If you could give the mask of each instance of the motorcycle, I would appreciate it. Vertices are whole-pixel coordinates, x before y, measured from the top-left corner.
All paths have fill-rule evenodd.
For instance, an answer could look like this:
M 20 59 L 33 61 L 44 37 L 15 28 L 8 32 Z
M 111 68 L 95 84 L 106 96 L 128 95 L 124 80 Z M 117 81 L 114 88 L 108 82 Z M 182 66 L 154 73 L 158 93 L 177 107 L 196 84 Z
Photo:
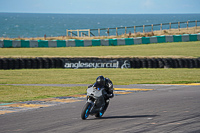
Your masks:
M 84 120 L 88 118 L 90 114 L 91 115 L 95 115 L 95 117 L 100 118 L 102 117 L 106 110 L 109 104 L 109 99 L 105 100 L 105 96 L 107 95 L 107 92 L 106 92 L 104 87 L 96 87 L 92 86 L 87 89 L 87 100 L 85 105 L 82 110 L 81 117 Z

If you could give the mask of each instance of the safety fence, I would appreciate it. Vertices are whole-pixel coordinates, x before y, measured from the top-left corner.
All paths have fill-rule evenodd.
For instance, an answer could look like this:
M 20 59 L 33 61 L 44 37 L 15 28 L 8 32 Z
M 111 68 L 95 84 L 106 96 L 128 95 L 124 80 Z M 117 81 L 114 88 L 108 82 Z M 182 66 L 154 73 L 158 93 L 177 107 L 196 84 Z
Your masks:
M 83 40 L 78 40 L 74 39 L 66 40 L 0 40 L 0 48 L 18 48 L 22 47 L 26 48 L 35 47 L 78 47 L 97 46 L 111 46 L 124 45 L 143 44 L 157 43 L 174 42 L 181 42 L 196 41 L 200 41 L 200 33 L 198 34 L 191 34 L 179 35 L 159 36 L 145 37 L 129 38 L 125 38 L 107 39 L 103 39 Z
M 200 58 L 0 58 L 0 69 L 39 69 L 60 68 L 77 69 L 90 68 L 200 68 Z
M 135 26 L 121 27 L 105 28 L 93 29 L 81 29 L 71 30 L 67 29 L 66 32 L 67 36 L 85 37 L 86 36 L 105 36 L 116 35 L 116 36 L 124 34 L 128 34 L 128 32 L 132 33 L 143 32 L 143 33 L 148 32 L 152 32 L 156 30 L 161 30 L 159 31 L 166 30 L 176 29 L 180 30 L 182 28 L 186 28 L 188 29 L 190 27 L 196 27 L 200 24 L 200 20 L 194 20 L 196 21 L 191 21 L 173 22 L 165 23 L 155 24 L 139 25 Z

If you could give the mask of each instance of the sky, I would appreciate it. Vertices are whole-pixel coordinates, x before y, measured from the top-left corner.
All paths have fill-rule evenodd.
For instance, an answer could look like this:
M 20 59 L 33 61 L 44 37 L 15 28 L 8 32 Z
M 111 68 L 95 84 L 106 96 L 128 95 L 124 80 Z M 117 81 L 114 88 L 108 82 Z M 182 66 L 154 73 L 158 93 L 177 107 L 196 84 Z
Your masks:
M 0 0 L 0 12 L 23 13 L 54 13 L 75 14 L 175 14 L 196 13 L 200 13 L 200 0 Z

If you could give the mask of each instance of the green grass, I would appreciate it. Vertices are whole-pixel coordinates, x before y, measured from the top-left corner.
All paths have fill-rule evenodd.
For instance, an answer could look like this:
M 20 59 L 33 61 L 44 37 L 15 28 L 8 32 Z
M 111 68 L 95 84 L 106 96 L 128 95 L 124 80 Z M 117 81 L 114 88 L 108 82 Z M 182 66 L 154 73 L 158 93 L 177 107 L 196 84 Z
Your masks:
M 172 83 L 200 83 L 200 69 L 189 69 L 183 68 L 185 69 L 32 69 L 10 70 L 0 70 L 0 84 L 5 84 L 0 86 L 0 102 L 10 102 L 21 101 L 32 100 L 50 97 L 65 96 L 75 94 L 82 94 L 86 92 L 86 87 L 49 87 L 39 86 L 41 87 L 35 86 L 16 86 L 4 85 L 7 84 L 90 84 L 94 83 L 97 76 L 102 75 L 111 79 L 115 85 L 141 84 L 148 83 L 153 84 L 157 83 L 161 84 Z
M 139 45 L 119 46 L 105 46 L 85 47 L 77 47 L 57 48 L 0 48 L 0 57 L 42 57 L 47 56 L 52 57 L 56 56 L 60 57 L 73 56 L 116 56 L 114 57 L 121 56 L 131 56 L 138 57 L 145 56 L 166 57 L 200 57 L 200 41 L 195 41 L 197 42 L 187 42 L 167 43 L 153 44 L 143 45 Z
M 191 83 L 200 82 L 200 69 L 23 69 L 19 70 L 0 70 L 0 84 L 5 84 L 0 86 L 0 102 L 9 102 L 22 101 L 33 100 L 50 97 L 64 96 L 76 94 L 82 94 L 86 92 L 86 87 L 62 87 L 26 86 L 16 86 L 4 85 L 7 84 L 90 84 L 94 83 L 97 76 L 99 75 L 103 75 L 110 78 L 113 81 L 114 85 L 118 85 L 139 84 L 148 83 L 153 84 L 157 83 L 161 84 L 170 83 Z
M 130 84 L 154 83 L 169 83 L 190 82 L 199 82 L 200 80 L 200 69 L 189 69 L 183 68 L 185 69 L 32 69 L 10 70 L 0 70 L 0 84 L 89 84 L 94 83 L 97 76 L 102 75 L 111 79 L 115 85 Z
M 63 96 L 67 96 L 75 94 L 82 94 L 86 92 L 86 87 L 53 87 L 35 86 L 10 86 L 0 85 L 0 103 L 16 102 L 23 101 L 35 100 L 40 99 L 54 97 Z

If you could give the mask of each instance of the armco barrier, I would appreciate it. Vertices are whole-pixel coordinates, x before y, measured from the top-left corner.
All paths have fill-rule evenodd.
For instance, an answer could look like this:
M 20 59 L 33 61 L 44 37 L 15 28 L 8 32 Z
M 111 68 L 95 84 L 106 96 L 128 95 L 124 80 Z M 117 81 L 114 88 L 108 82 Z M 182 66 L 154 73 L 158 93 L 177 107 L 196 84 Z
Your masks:
M 186 58 L 188 59 L 180 58 L 0 58 L 0 69 L 41 69 L 41 68 L 45 69 L 52 68 L 68 68 L 72 69 L 89 68 L 200 68 L 200 58 Z
M 178 35 L 158 36 L 147 37 L 127 38 L 107 39 L 103 39 L 83 40 L 78 40 L 74 39 L 66 40 L 25 40 L 0 40 L 0 47 L 3 48 L 9 48 L 13 47 L 14 48 L 23 47 L 27 48 L 32 47 L 78 47 L 97 46 L 112 46 L 125 45 L 144 44 L 156 43 L 175 42 L 183 42 L 196 41 L 200 41 L 200 33 L 198 34 L 190 34 Z

